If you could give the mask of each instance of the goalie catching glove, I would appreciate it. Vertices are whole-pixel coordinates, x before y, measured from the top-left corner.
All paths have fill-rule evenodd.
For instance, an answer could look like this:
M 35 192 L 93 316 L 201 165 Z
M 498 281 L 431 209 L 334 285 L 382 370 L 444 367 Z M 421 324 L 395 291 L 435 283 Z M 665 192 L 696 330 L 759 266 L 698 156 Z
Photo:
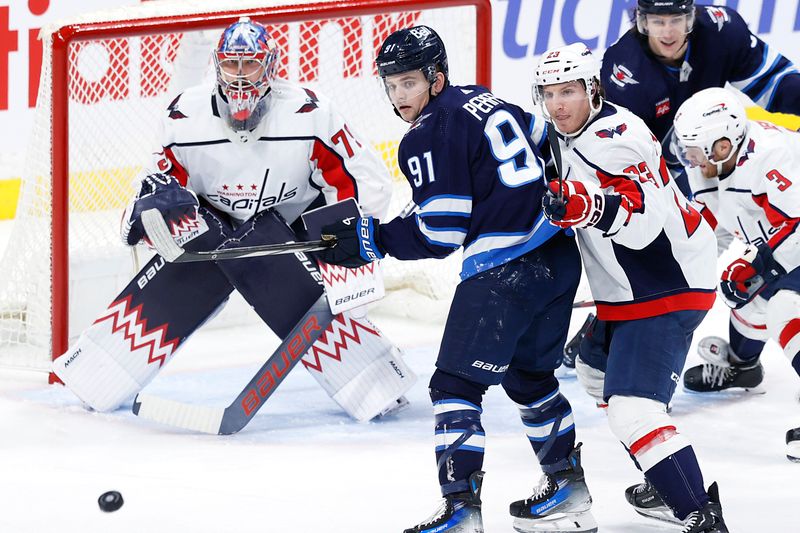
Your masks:
M 199 203 L 195 193 L 185 188 L 174 178 L 165 174 L 155 173 L 147 176 L 142 180 L 140 190 L 123 215 L 123 222 L 121 230 L 121 235 L 123 242 L 131 246 L 138 244 L 146 235 L 141 218 L 142 213 L 150 209 L 157 209 L 172 230 L 174 226 L 197 218 Z
M 739 309 L 752 300 L 761 291 L 762 287 L 786 273 L 785 269 L 775 261 L 769 245 L 763 244 L 758 247 L 749 247 L 741 257 L 730 264 L 722 273 L 719 287 L 719 291 L 727 305 L 734 309 Z
M 564 180 L 560 182 L 554 180 L 548 184 L 548 189 L 542 199 L 543 214 L 555 225 L 564 228 L 582 228 L 595 227 L 605 232 L 609 232 L 613 225 L 616 231 L 627 221 L 629 210 L 620 208 L 623 201 L 628 202 L 625 198 L 616 194 L 605 194 L 601 188 L 593 183 L 574 180 Z M 559 199 L 559 186 L 562 197 Z M 617 216 L 623 214 L 622 218 Z
M 321 234 L 323 240 L 335 240 L 335 244 L 321 252 L 319 256 L 322 261 L 331 264 L 344 266 L 350 268 L 357 268 L 384 257 L 385 253 L 379 245 L 379 221 L 371 217 L 349 217 L 322 227 Z

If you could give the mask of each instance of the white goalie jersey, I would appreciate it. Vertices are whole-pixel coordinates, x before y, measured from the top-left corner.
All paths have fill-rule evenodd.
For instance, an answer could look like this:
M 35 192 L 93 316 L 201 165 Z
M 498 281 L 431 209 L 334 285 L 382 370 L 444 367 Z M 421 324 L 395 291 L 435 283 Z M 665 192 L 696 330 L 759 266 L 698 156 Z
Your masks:
M 716 276 L 713 266 L 716 260 L 715 238 L 711 227 L 681 193 L 668 172 L 661 153 L 661 146 L 642 120 L 624 108 L 605 102 L 600 112 L 579 136 L 561 141 L 564 179 L 596 183 L 607 194 L 619 194 L 625 200 L 608 232 L 593 227 L 577 231 L 586 272 L 600 320 L 629 320 L 651 317 L 674 311 L 711 309 L 715 298 Z
M 162 146 L 151 171 L 168 172 L 214 207 L 241 222 L 266 209 L 274 208 L 291 224 L 322 192 L 328 205 L 352 197 L 357 200 L 364 214 L 382 218 L 388 207 L 392 189 L 389 172 L 374 149 L 351 128 L 324 95 L 278 78 L 272 82 L 263 119 L 254 131 L 235 133 L 226 125 L 217 106 L 217 98 L 211 85 L 190 88 L 173 100 L 165 113 Z
M 757 246 L 768 243 L 776 260 L 789 272 L 800 265 L 800 233 L 797 228 L 800 221 L 800 184 L 796 183 L 800 177 L 800 134 L 763 121 L 748 121 L 748 131 L 741 145 L 733 172 L 722 178 L 704 178 L 697 167 L 687 169 L 689 180 L 697 202 L 710 211 L 718 224 L 746 244 Z

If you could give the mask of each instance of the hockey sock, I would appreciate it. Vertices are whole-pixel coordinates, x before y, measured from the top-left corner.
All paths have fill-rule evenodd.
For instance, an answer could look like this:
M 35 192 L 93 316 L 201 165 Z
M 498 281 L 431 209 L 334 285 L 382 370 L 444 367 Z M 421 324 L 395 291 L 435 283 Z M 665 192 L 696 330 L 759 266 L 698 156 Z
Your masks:
M 480 418 L 482 411 L 479 400 L 472 399 L 468 400 L 449 393 L 431 389 L 430 393 L 433 404 L 435 419 L 435 450 L 440 484 L 443 495 L 468 491 L 468 477 L 474 472 L 482 469 L 485 435 Z
M 670 455 L 657 463 L 645 472 L 645 476 L 655 488 L 664 501 L 673 511 L 678 519 L 683 520 L 693 511 L 703 508 L 710 500 L 704 488 L 702 474 L 695 454 L 691 446 L 687 446 Z
M 755 361 L 760 355 L 765 345 L 765 341 L 752 339 L 745 337 L 735 328 L 731 322 L 729 325 L 729 348 L 733 353 L 736 358 L 744 362 Z
M 529 441 L 544 471 L 551 473 L 566 468 L 565 458 L 571 453 L 575 443 L 575 427 L 570 404 L 557 388 L 549 394 L 533 402 L 519 406 L 520 414 Z

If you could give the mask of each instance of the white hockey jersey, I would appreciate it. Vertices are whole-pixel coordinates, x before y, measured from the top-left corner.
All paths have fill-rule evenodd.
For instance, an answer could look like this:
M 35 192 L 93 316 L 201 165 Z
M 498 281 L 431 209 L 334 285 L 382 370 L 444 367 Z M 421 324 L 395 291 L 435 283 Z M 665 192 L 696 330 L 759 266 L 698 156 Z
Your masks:
M 275 80 L 267 97 L 265 117 L 253 132 L 236 133 L 227 126 L 218 108 L 213 86 L 206 85 L 190 88 L 173 100 L 166 111 L 161 152 L 157 156 L 152 171 L 169 172 L 185 186 L 207 200 L 214 207 L 241 222 L 266 209 L 275 208 L 290 224 L 323 192 L 327 205 L 354 196 L 365 215 L 383 217 L 388 207 L 392 189 L 390 174 L 375 150 L 351 128 L 324 95 L 283 80 Z
M 584 266 L 600 320 L 634 320 L 682 310 L 709 310 L 715 299 L 716 277 L 715 269 L 716 253 L 715 237 L 710 226 L 681 193 L 668 172 L 661 153 L 661 146 L 642 120 L 624 108 L 605 102 L 600 112 L 581 134 L 574 138 L 560 140 L 565 179 L 596 183 L 608 194 L 620 194 L 625 200 L 608 232 L 593 227 L 577 230 Z
M 782 128 L 764 121 L 749 121 L 747 133 L 742 142 L 734 170 L 722 178 L 704 178 L 697 167 L 687 169 L 695 200 L 709 210 L 718 224 L 743 242 L 756 246 L 767 243 L 773 251 L 773 256 L 788 272 L 800 266 L 800 234 L 797 230 L 800 222 L 800 184 L 794 184 L 800 177 L 800 133 Z

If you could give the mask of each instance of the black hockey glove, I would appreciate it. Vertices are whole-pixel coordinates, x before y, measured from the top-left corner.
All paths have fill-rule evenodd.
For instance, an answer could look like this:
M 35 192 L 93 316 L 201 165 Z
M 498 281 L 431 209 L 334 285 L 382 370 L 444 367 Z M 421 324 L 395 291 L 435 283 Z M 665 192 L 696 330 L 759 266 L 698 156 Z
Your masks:
M 771 249 L 766 243 L 758 247 L 749 247 L 741 257 L 730 264 L 722 273 L 719 290 L 726 304 L 733 309 L 739 309 L 752 300 L 761 292 L 763 286 L 773 281 L 787 272 L 774 258 Z
M 379 243 L 379 221 L 370 217 L 349 217 L 325 226 L 321 230 L 322 240 L 336 239 L 336 244 L 320 252 L 319 256 L 321 260 L 327 263 L 344 266 L 350 268 L 357 268 L 376 260 L 383 258 L 385 254 Z
M 186 189 L 174 178 L 165 174 L 155 173 L 147 176 L 142 180 L 140 190 L 125 212 L 121 229 L 122 241 L 131 246 L 135 245 L 145 237 L 145 231 L 141 219 L 141 215 L 144 211 L 155 208 L 160 211 L 169 226 L 197 218 L 197 211 L 199 203 L 195 193 Z

